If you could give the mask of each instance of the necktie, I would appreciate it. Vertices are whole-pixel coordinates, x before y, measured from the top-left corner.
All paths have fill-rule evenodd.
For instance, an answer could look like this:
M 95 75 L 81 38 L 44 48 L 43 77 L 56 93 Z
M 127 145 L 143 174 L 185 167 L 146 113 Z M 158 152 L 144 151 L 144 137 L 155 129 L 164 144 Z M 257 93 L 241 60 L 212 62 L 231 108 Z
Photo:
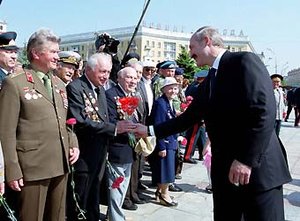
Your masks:
M 101 88 L 97 87 L 93 90 L 95 91 L 97 95 L 97 100 L 99 98 L 100 94 L 100 89 Z
M 48 74 L 45 74 L 43 78 L 43 82 L 46 89 L 50 98 L 51 98 L 52 101 L 53 98 L 52 93 L 51 80 Z
M 210 81 L 210 87 L 209 94 L 209 98 L 211 98 L 212 93 L 215 88 L 216 78 L 216 73 L 217 69 L 213 68 L 210 68 L 209 72 L 208 73 Z

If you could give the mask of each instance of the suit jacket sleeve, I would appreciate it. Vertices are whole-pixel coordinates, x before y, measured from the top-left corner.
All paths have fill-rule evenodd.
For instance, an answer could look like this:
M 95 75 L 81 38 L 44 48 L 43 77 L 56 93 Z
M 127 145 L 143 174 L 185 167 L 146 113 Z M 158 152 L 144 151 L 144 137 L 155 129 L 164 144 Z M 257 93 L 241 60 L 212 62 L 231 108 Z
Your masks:
M 72 84 L 72 83 L 67 86 L 68 102 L 69 103 L 68 116 L 76 118 L 77 121 L 76 128 L 78 131 L 83 130 L 90 133 L 99 134 L 105 134 L 110 136 L 114 136 L 115 127 L 116 127 L 114 124 L 100 120 L 100 122 L 93 121 L 93 120 L 89 118 L 85 112 L 85 108 L 83 95 L 83 91 L 80 91 L 78 84 Z M 103 99 L 105 98 L 100 98 Z
M 273 130 L 274 132 L 275 114 L 276 110 L 275 105 L 275 100 L 269 75 L 265 67 L 258 57 L 251 53 L 245 53 L 241 59 L 241 83 L 239 87 L 243 88 L 241 100 L 240 102 L 244 102 L 246 112 L 243 115 L 247 118 L 245 121 L 245 132 L 242 139 L 237 139 L 241 142 L 239 150 L 236 154 L 236 159 L 241 162 L 252 167 L 259 167 L 261 160 L 260 158 L 264 155 L 265 151 L 269 144 Z
M 206 104 L 205 96 L 204 95 L 203 91 L 202 91 L 201 92 L 199 87 L 199 92 L 194 98 L 194 99 L 190 105 L 182 114 L 177 117 L 171 119 L 159 124 L 155 125 L 154 126 L 155 137 L 160 138 L 166 137 L 170 135 L 179 133 L 184 131 L 191 127 L 196 123 L 201 122 L 204 116 L 204 108 Z M 205 89 L 205 87 L 201 87 L 201 91 L 203 89 Z

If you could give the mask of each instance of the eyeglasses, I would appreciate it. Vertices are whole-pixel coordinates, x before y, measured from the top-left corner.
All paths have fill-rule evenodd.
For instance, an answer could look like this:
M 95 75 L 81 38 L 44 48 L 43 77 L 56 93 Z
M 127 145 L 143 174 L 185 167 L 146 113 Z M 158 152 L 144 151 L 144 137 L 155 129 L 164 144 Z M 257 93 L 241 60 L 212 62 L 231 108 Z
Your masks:
M 150 72 L 155 72 L 155 69 L 151 68 L 145 68 L 146 73 L 147 72 L 152 71 Z

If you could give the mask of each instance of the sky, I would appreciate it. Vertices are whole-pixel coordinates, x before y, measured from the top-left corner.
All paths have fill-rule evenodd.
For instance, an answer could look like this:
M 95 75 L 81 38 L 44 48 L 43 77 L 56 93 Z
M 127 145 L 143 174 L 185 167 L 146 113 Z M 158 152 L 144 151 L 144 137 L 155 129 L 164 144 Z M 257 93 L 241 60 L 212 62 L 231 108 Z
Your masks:
M 164 28 L 167 24 L 172 30 L 175 25 L 179 31 L 192 32 L 205 25 L 210 25 L 218 29 L 222 33 L 223 29 L 234 30 L 237 35 L 242 29 L 244 35 L 248 36 L 253 46 L 257 53 L 263 52 L 265 56 L 265 63 L 270 73 L 274 73 L 277 66 L 277 72 L 285 75 L 289 71 L 300 67 L 300 60 L 299 56 L 300 48 L 300 29 L 298 23 L 300 20 L 300 15 L 299 11 L 300 5 L 300 0 L 225 0 L 213 1 L 191 0 L 151 0 L 145 15 L 144 20 L 147 24 L 159 24 Z M 60 0 L 53 0 L 49 1 L 45 0 L 2 0 L 0 7 L 0 20 L 5 20 L 8 24 L 8 31 L 15 31 L 18 33 L 17 44 L 21 46 L 27 41 L 31 34 L 40 28 L 44 27 L 52 29 L 58 35 L 63 35 L 87 32 L 120 27 L 135 26 L 140 18 L 146 0 Z

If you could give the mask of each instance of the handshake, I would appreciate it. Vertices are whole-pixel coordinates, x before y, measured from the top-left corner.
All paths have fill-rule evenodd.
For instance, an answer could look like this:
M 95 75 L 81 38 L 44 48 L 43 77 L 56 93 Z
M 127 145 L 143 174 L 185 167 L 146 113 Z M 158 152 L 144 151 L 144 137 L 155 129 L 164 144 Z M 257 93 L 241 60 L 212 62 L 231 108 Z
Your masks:
M 118 121 L 116 127 L 117 125 L 117 132 L 118 134 L 125 133 L 134 133 L 134 135 L 138 138 L 147 137 L 148 135 L 148 127 L 144 125 L 139 123 L 135 123 L 129 120 L 121 120 L 123 121 Z

